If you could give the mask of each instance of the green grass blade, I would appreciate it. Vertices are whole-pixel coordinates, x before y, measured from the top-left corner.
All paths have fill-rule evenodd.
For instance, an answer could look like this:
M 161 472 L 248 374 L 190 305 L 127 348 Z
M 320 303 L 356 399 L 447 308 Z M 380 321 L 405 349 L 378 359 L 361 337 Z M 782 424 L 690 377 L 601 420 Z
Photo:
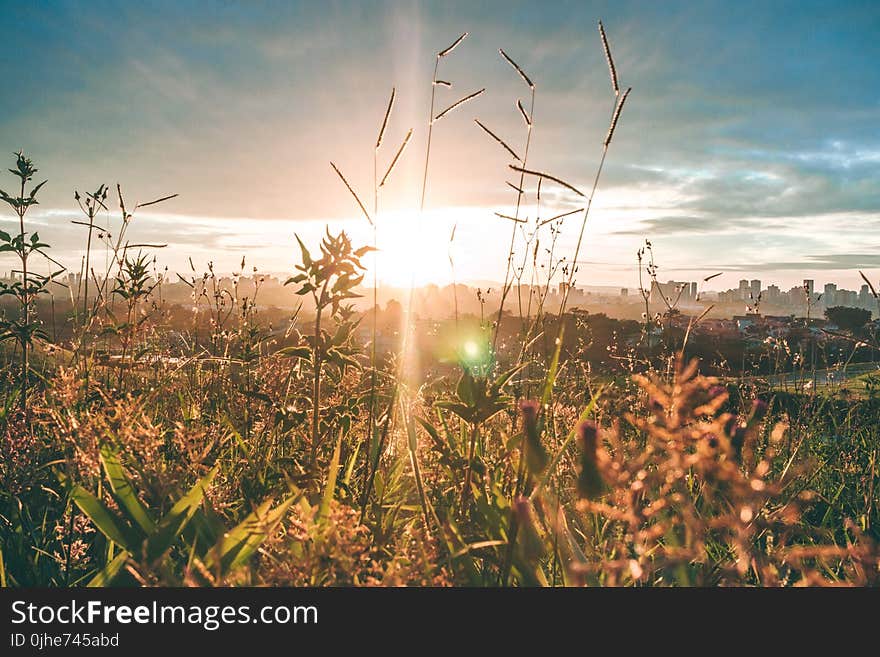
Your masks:
M 556 453 L 529 497 L 534 500 L 552 475 L 559 463 L 565 451 L 574 439 L 576 434 L 577 425 L 587 419 L 594 409 L 602 392 L 601 386 L 593 396 L 586 407 L 579 416 L 577 421 L 569 433 L 564 442 Z
M 564 323 L 560 329 L 551 364 L 546 377 L 545 384 L 542 396 L 542 406 L 546 407 L 550 400 L 558 370 L 561 351 L 564 335 Z
M 210 485 L 219 470 L 218 464 L 204 477 L 194 485 L 192 489 L 178 501 L 160 522 L 155 531 L 149 538 L 147 542 L 147 559 L 152 560 L 157 559 L 168 550 L 179 536 L 202 502 L 205 491 Z
M 127 526 L 118 518 L 97 498 L 81 486 L 77 485 L 71 490 L 70 498 L 107 538 L 129 552 L 135 552 L 142 541 L 138 538 L 134 529 Z
M 339 470 L 340 460 L 340 452 L 342 436 L 342 430 L 340 429 L 330 464 L 327 482 L 325 488 L 319 510 L 318 519 L 319 523 L 323 522 L 329 514 L 330 504 L 335 494 L 335 488 Z
M 219 569 L 224 572 L 241 566 L 249 559 L 266 537 L 268 532 L 283 518 L 293 504 L 302 497 L 302 493 L 298 492 L 289 497 L 274 509 L 269 512 L 273 499 L 267 499 L 260 506 L 233 529 L 225 534 L 205 557 L 204 564 L 210 570 Z
M 100 448 L 100 458 L 109 480 L 112 492 L 122 508 L 133 522 L 137 524 L 146 534 L 152 533 L 156 527 L 155 523 L 133 489 L 117 455 L 110 446 L 105 444 Z
M 117 576 L 129 558 L 129 553 L 122 551 L 109 563 L 92 579 L 88 582 L 86 586 L 92 588 L 102 588 L 108 586 Z
M 357 457 L 360 451 L 362 443 L 358 442 L 350 455 L 346 466 L 342 483 L 345 487 L 349 487 L 354 467 L 357 461 Z

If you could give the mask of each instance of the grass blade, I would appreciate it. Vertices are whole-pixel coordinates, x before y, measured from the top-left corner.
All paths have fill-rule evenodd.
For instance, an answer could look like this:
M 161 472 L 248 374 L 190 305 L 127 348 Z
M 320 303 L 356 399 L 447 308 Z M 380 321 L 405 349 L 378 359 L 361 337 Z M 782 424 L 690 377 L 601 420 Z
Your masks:
M 145 533 L 149 534 L 155 530 L 156 524 L 134 491 L 117 455 L 110 446 L 105 444 L 100 448 L 100 459 L 108 477 L 113 495 L 127 514 Z
M 590 401 L 578 418 L 565 440 L 551 460 L 538 483 L 530 494 L 530 499 L 535 500 L 557 467 L 565 451 L 575 438 L 578 424 L 586 420 L 594 410 L 602 391 L 601 386 L 592 397 Z
M 70 491 L 70 498 L 107 538 L 129 552 L 134 553 L 141 542 L 133 529 L 122 524 L 116 516 L 95 496 L 81 486 L 77 485 Z
M 340 451 L 343 432 L 340 428 L 331 461 L 327 480 L 319 510 L 318 519 L 319 524 L 328 518 L 331 503 L 335 494 L 335 489 L 340 463 Z

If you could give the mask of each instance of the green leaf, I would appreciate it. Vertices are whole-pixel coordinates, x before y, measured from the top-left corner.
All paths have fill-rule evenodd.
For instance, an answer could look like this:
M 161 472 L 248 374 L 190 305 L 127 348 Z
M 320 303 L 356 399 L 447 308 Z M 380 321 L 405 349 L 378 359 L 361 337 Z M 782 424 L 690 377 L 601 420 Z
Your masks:
M 299 358 L 305 360 L 311 360 L 312 354 L 311 348 L 307 346 L 291 346 L 280 349 L 275 353 L 277 355 L 290 358 Z
M 147 542 L 147 558 L 152 561 L 158 558 L 168 550 L 181 533 L 203 500 L 204 494 L 219 470 L 219 463 L 209 473 L 193 486 L 188 493 L 175 503 L 171 510 L 162 518 L 155 531 L 149 538 Z
M 344 470 L 344 474 L 342 482 L 342 486 L 349 487 L 354 467 L 357 462 L 357 458 L 359 454 L 362 445 L 362 441 L 359 441 L 355 446 L 350 455 L 348 461 Z
M 325 488 L 319 510 L 318 519 L 318 523 L 322 523 L 328 516 L 331 502 L 334 496 L 340 461 L 340 450 L 343 433 L 340 429 L 336 443 L 329 469 L 327 482 Z
M 307 267 L 312 267 L 313 261 L 308 250 L 298 235 L 295 234 L 295 237 L 299 245 L 300 246 L 303 264 Z
M 564 332 L 564 324 L 561 325 L 554 353 L 550 367 L 547 373 L 542 399 L 542 406 L 546 407 L 550 400 L 558 369 L 561 350 L 563 342 Z
M 137 535 L 134 529 L 125 525 L 99 500 L 91 493 L 78 485 L 71 490 L 70 498 L 106 537 L 130 553 L 135 553 L 142 541 Z
M 116 577 L 122 569 L 129 557 L 128 552 L 122 551 L 96 575 L 90 580 L 86 586 L 92 588 L 102 588 L 108 586 Z
M 422 427 L 428 434 L 432 441 L 440 452 L 444 454 L 450 454 L 449 446 L 443 441 L 435 427 L 429 423 L 426 419 L 416 415 L 415 418 Z
M 44 180 L 33 188 L 30 193 L 29 198 L 33 200 L 36 195 L 41 188 L 48 182 L 48 180 Z
M 130 518 L 147 534 L 152 533 L 156 527 L 155 523 L 133 489 L 117 455 L 109 445 L 105 444 L 100 448 L 100 458 L 106 472 L 115 498 Z
M 352 332 L 356 325 L 350 322 L 341 322 L 339 325 L 331 340 L 331 344 L 335 346 L 341 346 L 347 342 Z
M 576 434 L 577 425 L 586 420 L 593 411 L 602 392 L 601 386 L 593 396 L 587 406 L 582 412 L 563 443 L 544 472 L 541 479 L 532 492 L 529 497 L 534 500 L 543 487 L 552 475 L 555 469 L 558 465 L 565 451 L 574 439 Z
M 470 407 L 458 402 L 442 400 L 435 403 L 435 407 L 448 410 L 461 418 L 467 422 L 471 422 L 473 415 L 472 410 Z
M 205 500 L 196 511 L 184 530 L 183 534 L 189 542 L 195 544 L 200 553 L 206 552 L 220 540 L 226 530 L 222 519 Z
M 492 384 L 493 391 L 498 392 L 508 383 L 510 379 L 529 365 L 529 363 L 527 362 L 505 371 L 497 377 Z
M 458 383 L 456 393 L 460 401 L 469 406 L 474 404 L 476 396 L 476 388 L 474 378 L 466 371 L 464 371 Z
M 361 364 L 354 358 L 342 352 L 334 347 L 329 349 L 327 352 L 327 357 L 336 364 L 341 367 L 350 366 L 356 369 L 361 369 Z
M 256 550 L 266 537 L 268 532 L 279 522 L 287 512 L 292 504 L 302 497 L 302 492 L 290 496 L 273 510 L 269 510 L 272 503 L 271 498 L 263 502 L 255 511 L 250 514 L 237 526 L 222 536 L 206 556 L 204 564 L 210 570 L 220 567 L 222 571 L 230 570 L 244 564 Z

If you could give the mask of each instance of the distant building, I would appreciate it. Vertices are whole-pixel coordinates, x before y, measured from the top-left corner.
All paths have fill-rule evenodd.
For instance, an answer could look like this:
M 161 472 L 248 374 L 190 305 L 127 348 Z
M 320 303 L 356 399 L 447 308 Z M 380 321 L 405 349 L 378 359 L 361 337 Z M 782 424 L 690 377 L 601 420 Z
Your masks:
M 655 295 L 662 295 L 670 304 L 674 305 L 680 301 L 687 301 L 687 294 L 690 284 L 671 280 L 666 283 L 657 283 L 653 285 L 651 292 L 651 302 L 658 300 Z
M 628 297 L 628 288 L 621 288 L 620 292 L 620 296 L 623 297 Z
M 752 299 L 757 299 L 761 292 L 762 287 L 761 286 L 761 280 L 757 279 L 750 280 L 750 291 Z
M 792 288 L 788 293 L 790 304 L 799 307 L 803 307 L 806 303 L 808 291 L 807 281 L 804 281 L 804 285 Z M 812 284 L 812 280 L 808 282 Z
M 750 288 L 749 280 L 743 279 L 739 281 L 739 286 L 738 290 L 739 294 L 738 296 L 739 300 L 746 300 L 749 298 Z
M 858 304 L 858 295 L 855 291 L 849 290 L 838 290 L 835 295 L 835 305 L 840 305 L 850 307 L 856 307 Z
M 811 297 L 814 293 L 814 279 L 803 279 L 803 287 L 807 295 Z
M 824 300 L 826 307 L 838 305 L 837 298 L 837 288 L 836 284 L 832 283 L 826 283 L 824 287 L 824 293 L 823 291 Z

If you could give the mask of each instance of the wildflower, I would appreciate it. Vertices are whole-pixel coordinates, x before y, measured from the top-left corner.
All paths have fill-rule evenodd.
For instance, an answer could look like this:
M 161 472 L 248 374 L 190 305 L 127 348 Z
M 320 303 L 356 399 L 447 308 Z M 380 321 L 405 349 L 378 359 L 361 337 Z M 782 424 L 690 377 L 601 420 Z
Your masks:
M 541 442 L 538 418 L 539 402 L 532 400 L 525 400 L 520 403 L 520 410 L 523 416 L 524 432 L 525 457 L 527 466 L 530 473 L 537 474 L 541 472 L 546 468 L 548 461 L 548 456 Z
M 604 491 L 604 482 L 597 466 L 598 432 L 596 424 L 590 421 L 583 421 L 576 428 L 577 435 L 576 439 L 580 452 L 579 470 L 577 484 L 578 492 L 581 497 L 592 498 L 598 497 Z

